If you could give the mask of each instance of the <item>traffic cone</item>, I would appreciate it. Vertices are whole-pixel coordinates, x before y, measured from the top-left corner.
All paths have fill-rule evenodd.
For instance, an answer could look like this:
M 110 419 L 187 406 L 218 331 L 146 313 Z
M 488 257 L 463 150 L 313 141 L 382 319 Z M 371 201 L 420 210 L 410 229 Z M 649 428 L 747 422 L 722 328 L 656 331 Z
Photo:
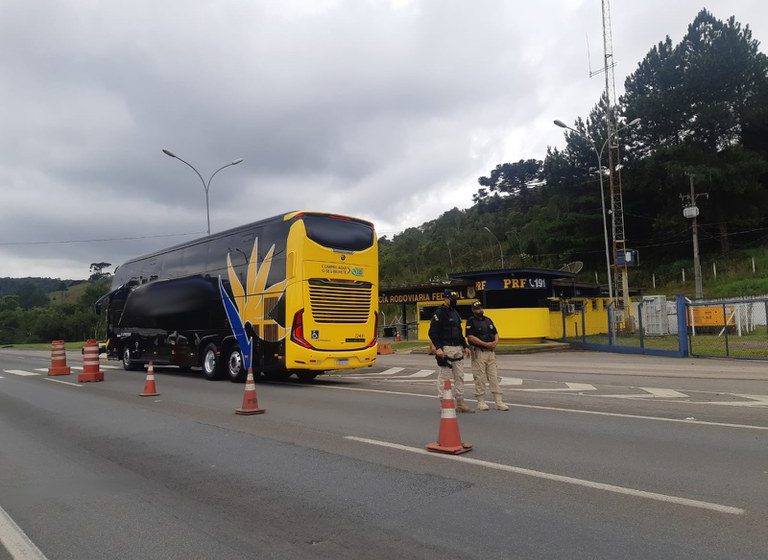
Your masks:
M 429 444 L 425 447 L 428 451 L 455 455 L 468 452 L 473 446 L 462 442 L 460 434 L 450 380 L 446 379 L 444 386 L 443 396 L 441 400 L 441 417 L 439 429 L 438 441 Z
M 48 376 L 67 375 L 71 374 L 71 369 L 67 366 L 65 349 L 63 340 L 54 340 L 51 344 L 51 364 L 48 370 Z
M 158 396 L 159 394 L 156 389 L 154 373 L 153 364 L 150 360 L 148 367 L 144 388 L 143 392 L 138 395 L 142 397 Z
M 249 367 L 244 391 L 243 404 L 241 408 L 236 409 L 236 414 L 243 415 L 248 415 L 261 414 L 265 413 L 265 409 L 260 409 L 258 406 L 257 397 L 253 373 L 252 367 Z
M 78 383 L 87 382 L 97 382 L 104 381 L 104 375 L 99 366 L 98 348 L 98 344 L 96 340 L 90 339 L 86 341 L 83 354 L 84 356 L 84 363 L 82 372 L 78 375 Z

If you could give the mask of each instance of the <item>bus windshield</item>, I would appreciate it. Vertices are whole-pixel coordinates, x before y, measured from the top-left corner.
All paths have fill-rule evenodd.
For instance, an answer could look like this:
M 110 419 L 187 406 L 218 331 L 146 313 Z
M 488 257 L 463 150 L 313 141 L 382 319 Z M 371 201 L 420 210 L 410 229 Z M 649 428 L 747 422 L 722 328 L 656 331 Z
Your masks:
M 305 215 L 301 218 L 304 222 L 308 238 L 325 247 L 345 251 L 359 251 L 370 248 L 374 242 L 374 233 L 372 227 L 365 223 L 349 219 L 320 215 Z

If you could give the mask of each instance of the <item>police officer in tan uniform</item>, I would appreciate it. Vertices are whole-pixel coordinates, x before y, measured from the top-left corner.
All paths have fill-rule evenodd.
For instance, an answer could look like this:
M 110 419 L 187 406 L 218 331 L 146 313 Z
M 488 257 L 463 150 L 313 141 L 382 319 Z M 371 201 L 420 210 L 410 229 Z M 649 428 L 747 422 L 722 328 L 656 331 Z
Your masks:
M 477 301 L 472 305 L 473 315 L 466 320 L 466 337 L 470 345 L 472 356 L 472 370 L 475 386 L 475 395 L 478 403 L 477 410 L 486 411 L 490 408 L 485 401 L 486 387 L 487 383 L 494 398 L 497 410 L 506 411 L 510 409 L 503 401 L 503 396 L 499 384 L 495 351 L 499 338 L 497 330 L 493 322 L 489 317 L 485 317 L 481 302 Z
M 465 402 L 463 397 L 464 383 L 464 375 L 463 358 L 470 355 L 469 348 L 461 329 L 461 318 L 456 310 L 458 294 L 447 288 L 443 294 L 443 305 L 436 310 L 430 323 L 429 336 L 432 343 L 439 367 L 437 384 L 438 395 L 442 395 L 443 386 L 446 379 L 452 379 L 456 403 L 456 412 L 475 412 Z

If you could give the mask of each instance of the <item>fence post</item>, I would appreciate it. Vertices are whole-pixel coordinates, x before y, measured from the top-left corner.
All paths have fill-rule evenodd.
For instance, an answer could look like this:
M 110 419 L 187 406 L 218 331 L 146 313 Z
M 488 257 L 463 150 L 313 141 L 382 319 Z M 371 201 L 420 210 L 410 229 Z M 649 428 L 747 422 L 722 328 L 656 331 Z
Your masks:
M 643 316 L 643 312 L 644 302 L 645 301 L 641 300 L 638 305 L 638 321 L 640 341 L 640 348 L 644 350 L 644 335 Z
M 725 304 L 723 302 L 722 306 L 723 322 L 723 330 L 725 338 L 725 343 L 726 357 L 729 357 L 729 346 L 727 326 L 727 321 L 728 323 Z
M 566 315 L 566 309 L 565 304 L 564 304 L 562 299 L 561 298 L 560 302 L 562 322 L 562 330 L 563 334 L 562 338 L 565 339 L 567 338 Z
M 678 330 L 678 350 L 680 354 L 680 357 L 688 357 L 690 353 L 689 350 L 687 323 L 687 308 L 685 298 L 683 295 L 677 295 L 676 298 L 677 316 Z
M 585 311 L 585 301 L 582 301 L 581 313 L 582 331 L 582 339 L 583 343 L 586 343 L 586 332 Z
M 768 301 L 767 299 L 764 303 L 765 304 L 765 308 L 766 326 L 766 333 L 768 336 Z

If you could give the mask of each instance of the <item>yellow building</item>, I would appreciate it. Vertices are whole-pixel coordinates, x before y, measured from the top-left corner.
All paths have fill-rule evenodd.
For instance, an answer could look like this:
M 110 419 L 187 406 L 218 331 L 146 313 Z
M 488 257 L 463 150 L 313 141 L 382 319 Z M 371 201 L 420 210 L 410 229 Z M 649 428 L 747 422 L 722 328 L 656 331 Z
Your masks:
M 415 303 L 418 314 L 418 339 L 427 341 L 430 320 L 436 308 L 442 304 L 442 288 L 449 287 L 460 294 L 457 309 L 463 320 L 471 315 L 470 305 L 475 301 L 481 301 L 485 309 L 485 314 L 493 320 L 497 327 L 502 342 L 526 344 L 541 342 L 549 338 L 554 339 L 593 334 L 608 333 L 607 304 L 608 299 L 602 295 L 600 285 L 575 283 L 575 273 L 557 270 L 525 268 L 470 272 L 451 274 L 452 284 L 444 286 L 419 286 L 409 292 L 406 287 L 395 290 L 381 290 L 379 304 L 402 303 L 404 317 L 406 303 Z

